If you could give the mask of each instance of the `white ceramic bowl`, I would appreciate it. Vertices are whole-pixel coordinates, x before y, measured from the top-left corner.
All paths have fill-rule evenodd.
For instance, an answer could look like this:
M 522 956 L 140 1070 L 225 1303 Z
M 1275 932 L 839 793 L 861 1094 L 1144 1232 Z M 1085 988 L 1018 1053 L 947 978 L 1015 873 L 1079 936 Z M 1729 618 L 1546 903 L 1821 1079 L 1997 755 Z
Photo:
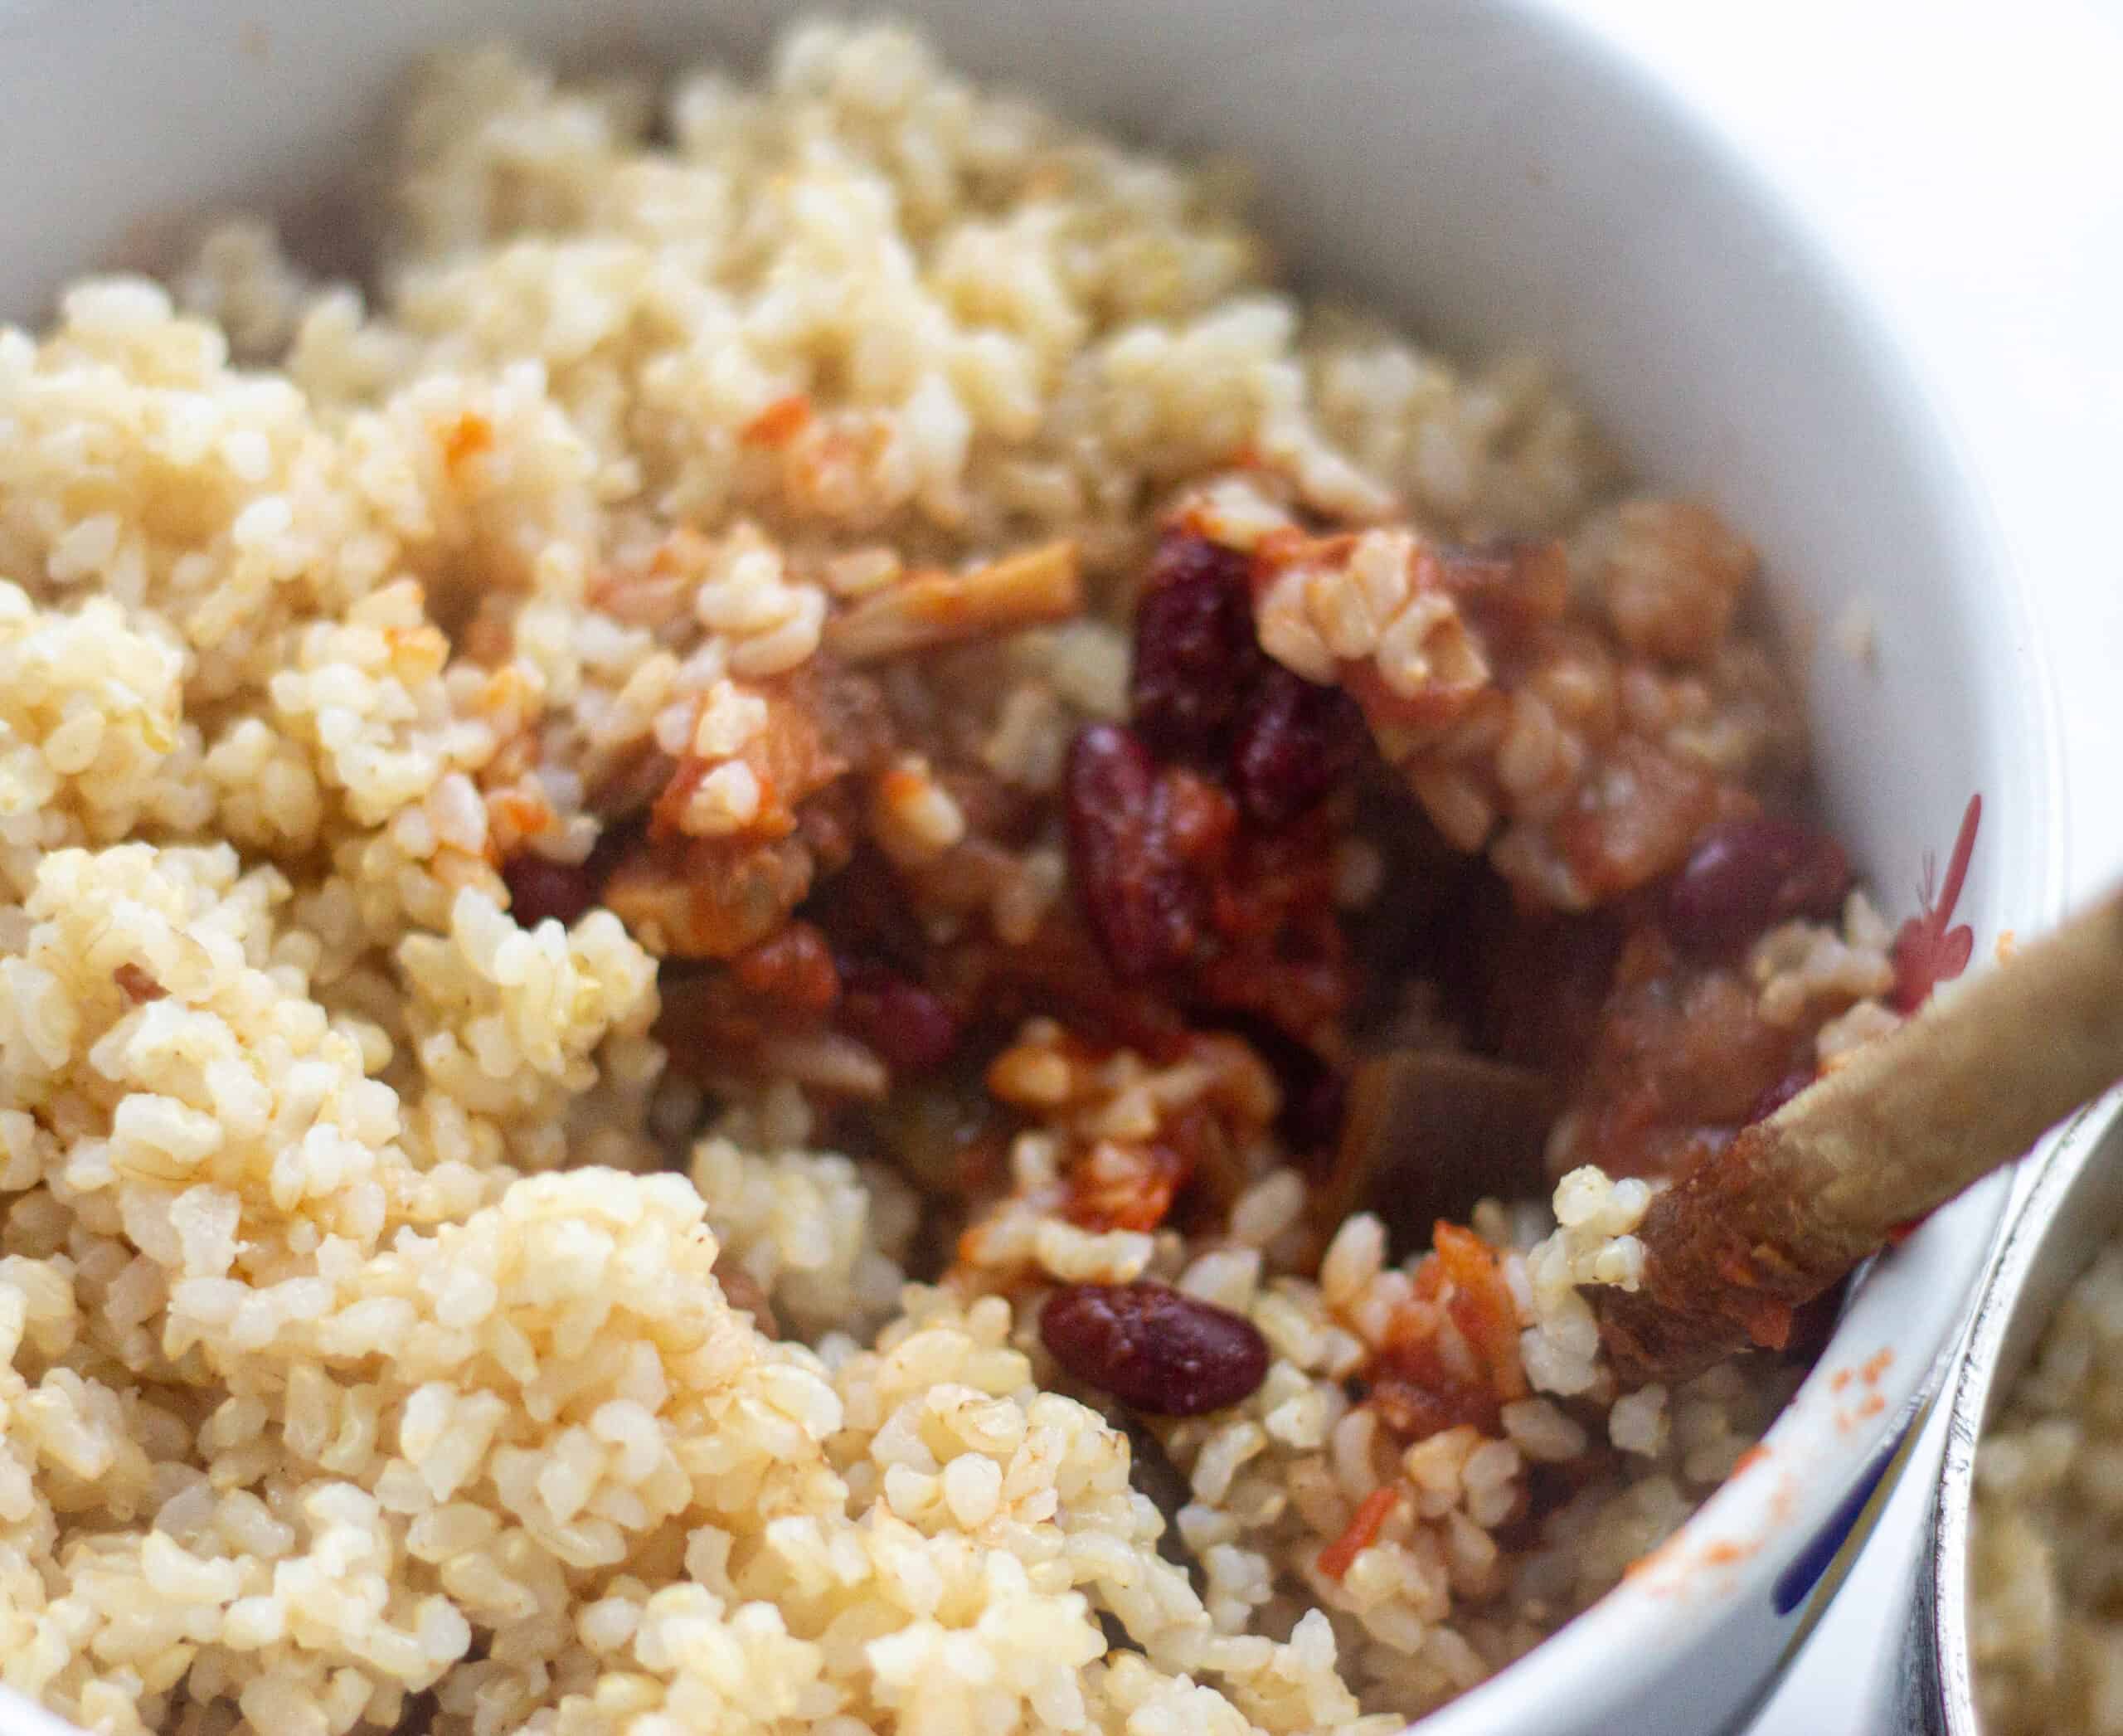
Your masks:
M 1828 805 L 1894 915 L 1908 912 L 1926 850 L 1944 849 L 1969 792 L 1984 795 L 1986 821 L 1965 910 L 1984 937 L 2053 917 L 2065 864 L 2057 728 L 2022 594 L 1947 439 L 1884 334 L 1796 223 L 1680 100 L 1609 51 L 1564 7 L 1444 0 L 1339 0 L 1331 8 L 1232 0 L 1164 6 L 1083 0 L 902 0 L 956 61 L 1153 143 L 1237 150 L 1261 171 L 1269 222 L 1304 279 L 1373 298 L 1449 345 L 1533 344 L 1549 353 L 1651 476 L 1712 495 L 1767 553 L 1780 616 L 1800 639 L 1862 595 L 1879 618 L 1878 658 L 1869 670 L 1823 649 L 1808 681 Z M 415 52 L 471 36 L 509 34 L 568 56 L 756 57 L 794 5 L 767 0 L 626 0 L 598 7 L 559 0 L 337 0 L 268 7 L 262 0 L 0 0 L 0 314 L 35 319 L 66 277 L 141 250 L 195 214 L 241 198 L 294 208 L 352 161 Z M 1938 1216 L 1868 1276 L 1818 1369 L 1755 1460 L 1646 1570 L 1532 1656 L 1429 1721 L 1433 1734 L 1716 1730 L 1749 1707 L 1819 1607 L 1972 1293 L 2005 1200 L 1994 1183 Z

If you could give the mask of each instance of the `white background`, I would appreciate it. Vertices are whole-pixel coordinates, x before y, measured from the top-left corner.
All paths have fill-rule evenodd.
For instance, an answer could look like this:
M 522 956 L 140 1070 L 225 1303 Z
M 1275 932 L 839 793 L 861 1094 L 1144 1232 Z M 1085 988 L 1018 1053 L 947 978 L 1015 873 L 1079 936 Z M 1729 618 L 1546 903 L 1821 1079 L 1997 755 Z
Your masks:
M 1577 0 L 1577 4 L 1696 101 L 1804 208 L 1889 318 L 1965 447 L 2018 562 L 2041 587 L 2043 642 L 2063 699 L 2073 883 L 2085 894 L 2123 868 L 2123 0 Z M 1886 1696 L 1907 1612 L 1941 1432 L 1936 1426 L 1865 1556 L 1750 1736 L 1869 1736 L 1892 1725 Z

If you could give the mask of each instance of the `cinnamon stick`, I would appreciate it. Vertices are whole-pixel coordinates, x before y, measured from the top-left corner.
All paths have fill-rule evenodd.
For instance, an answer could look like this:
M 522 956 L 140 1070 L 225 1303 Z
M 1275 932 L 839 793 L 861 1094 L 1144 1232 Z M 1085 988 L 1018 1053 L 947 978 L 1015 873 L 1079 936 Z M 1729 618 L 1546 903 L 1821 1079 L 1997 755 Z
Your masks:
M 1897 1030 L 1858 1049 L 1848 1061 L 1659 1195 L 1638 1231 L 1646 1254 L 1643 1282 L 1634 1292 L 1603 1286 L 1588 1290 L 1610 1356 L 1626 1384 L 1682 1379 L 1750 1345 L 1779 1346 L 1793 1310 L 1825 1291 L 1886 1242 L 1890 1233 L 2023 1153 L 2044 1131 L 2123 1077 L 2123 895 L 2112 894 L 1997 968 L 1969 981 Z

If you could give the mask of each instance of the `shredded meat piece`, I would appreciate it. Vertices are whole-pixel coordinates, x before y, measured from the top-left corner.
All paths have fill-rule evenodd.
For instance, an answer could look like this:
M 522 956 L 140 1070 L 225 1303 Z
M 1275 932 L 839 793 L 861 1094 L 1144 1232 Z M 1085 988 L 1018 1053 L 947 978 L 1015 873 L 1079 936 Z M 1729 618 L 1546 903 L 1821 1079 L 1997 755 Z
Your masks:
M 1444 835 L 1463 851 L 1484 850 L 1521 894 L 1556 909 L 1585 909 L 1632 892 L 1678 867 L 1704 825 L 1754 809 L 1738 780 L 1779 751 L 1791 733 L 1789 703 L 1727 637 L 1734 603 L 1752 572 L 1752 552 L 1702 507 L 1631 502 L 1605 565 L 1610 608 L 1632 623 L 1619 649 L 1570 611 L 1570 566 L 1560 544 L 1520 542 L 1476 549 L 1451 548 L 1402 526 L 1316 536 L 1293 521 L 1270 530 L 1229 515 L 1212 494 L 1179 511 L 1173 535 L 1240 541 L 1246 547 L 1259 643 L 1275 661 L 1310 682 L 1337 684 L 1358 703 L 1376 741 Z
M 762 844 L 705 839 L 639 841 L 616 863 L 603 889 L 603 901 L 652 953 L 687 958 L 727 959 L 760 944 L 780 928 L 811 888 L 814 864 L 813 853 L 800 838 L 792 836 Z
M 891 727 L 873 682 L 817 658 L 789 674 L 757 683 L 725 682 L 697 701 L 692 739 L 672 767 L 652 806 L 651 836 L 735 836 L 770 841 L 794 830 L 801 804 L 853 771 L 872 769 L 890 755 Z M 729 800 L 715 800 L 717 781 L 733 776 L 743 790 L 741 810 L 733 810 Z
M 1601 1009 L 1572 1109 L 1549 1151 L 1552 1170 L 1594 1161 L 1612 1175 L 1670 1176 L 1681 1171 L 1749 1119 L 1765 1097 L 1795 1072 L 1812 1073 L 1813 1028 L 1774 1026 L 1761 1017 L 1753 987 L 1734 968 L 1692 965 L 1656 929 L 1635 932 L 1623 950 L 1612 989 Z
M 1482 1364 L 1492 1388 L 1502 1402 L 1524 1398 L 1529 1389 L 1520 1361 L 1518 1311 L 1497 1251 L 1470 1231 L 1440 1219 L 1434 1231 L 1435 1256 L 1417 1275 L 1417 1295 L 1436 1295 L 1441 1299 L 1450 1316 Z
M 1067 1190 L 1060 1208 L 1072 1221 L 1093 1229 L 1154 1230 L 1166 1221 L 1183 1189 L 1194 1188 L 1212 1212 L 1227 1210 L 1246 1180 L 1240 1155 L 1257 1142 L 1281 1106 L 1274 1077 L 1262 1059 L 1241 1039 L 1222 1033 L 1198 1033 L 1157 1063 L 1133 1051 L 1093 1043 L 1048 1020 L 1035 1019 L 990 1064 L 986 1078 L 991 1095 L 1060 1140 Z
M 1453 1427 L 1467 1427 L 1492 1437 L 1501 1435 L 1501 1406 L 1526 1396 L 1529 1389 L 1519 1356 L 1518 1311 L 1497 1251 L 1473 1233 L 1440 1219 L 1434 1229 L 1434 1251 L 1417 1270 L 1413 1295 L 1364 1374 L 1368 1401 L 1389 1427 L 1407 1440 L 1421 1440 Z
M 1555 858 L 1586 902 L 1599 903 L 1640 886 L 1683 863 L 1695 838 L 1718 814 L 1719 791 L 1712 775 L 1639 737 L 1624 737 L 1609 748 L 1598 773 L 1577 786 L 1567 809 L 1547 829 Z
M 776 936 L 817 881 L 846 864 L 860 830 L 849 777 L 876 766 L 891 751 L 891 725 L 873 682 L 822 658 L 785 676 L 751 684 L 728 683 L 699 703 L 702 716 L 719 703 L 731 722 L 729 751 L 717 738 L 702 753 L 691 746 L 675 760 L 646 749 L 622 770 L 623 783 L 593 793 L 613 813 L 647 803 L 648 828 L 602 853 L 597 895 L 653 952 L 684 959 L 731 959 Z M 751 797 L 732 824 L 726 808 L 718 821 L 704 800 L 717 775 L 740 766 Z
M 1071 1192 L 1064 1210 L 1071 1221 L 1092 1230 L 1122 1229 L 1144 1231 L 1154 1229 L 1164 1221 L 1193 1167 L 1187 1158 L 1172 1145 L 1154 1142 L 1129 1146 L 1106 1140 L 1094 1146 L 1081 1160 L 1071 1177 Z
M 861 599 L 828 620 L 825 641 L 834 654 L 852 664 L 867 664 L 962 640 L 1068 619 L 1081 610 L 1081 599 L 1076 545 L 1065 539 L 1013 554 L 964 574 L 924 569 Z
M 794 831 L 798 805 L 845 773 L 848 763 L 828 751 L 809 709 L 781 693 L 753 691 L 731 682 L 721 692 L 737 704 L 753 702 L 762 718 L 736 748 L 702 753 L 692 746 L 679 756 L 651 807 L 650 835 L 658 840 L 683 835 L 774 839 Z M 732 795 L 721 786 L 734 781 L 741 793 Z M 716 703 L 713 696 L 702 703 L 705 711 Z

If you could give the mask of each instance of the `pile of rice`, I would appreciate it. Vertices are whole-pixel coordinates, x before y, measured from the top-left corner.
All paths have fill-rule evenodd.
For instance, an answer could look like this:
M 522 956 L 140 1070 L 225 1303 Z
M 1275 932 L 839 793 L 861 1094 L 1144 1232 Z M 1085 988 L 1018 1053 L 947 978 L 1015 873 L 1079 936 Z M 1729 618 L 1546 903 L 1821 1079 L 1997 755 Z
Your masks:
M 1970 1636 L 1978 1698 L 1986 1729 L 2002 1736 L 2070 1732 L 2100 1736 L 2123 1731 L 2123 1247 L 2109 1247 L 2075 1282 L 2046 1330 L 2033 1364 L 2013 1390 L 2006 1411 L 1985 1432 L 1977 1461 L 1970 1583 Z
M 1275 479 L 1275 511 L 1472 539 L 1572 533 L 1613 500 L 1614 472 L 1575 414 L 1523 366 L 1465 375 L 1372 323 L 1301 309 L 1276 289 L 1224 177 L 1131 153 L 951 77 L 901 31 L 817 25 L 788 36 L 767 82 L 565 83 L 500 50 L 444 61 L 419 83 L 399 139 L 391 246 L 372 294 L 307 278 L 256 221 L 221 227 L 173 279 L 84 281 L 44 336 L 0 331 L 0 1681 L 98 1732 L 632 1732 L 1383 1731 L 1479 1681 L 1594 1599 L 1726 1476 L 1797 1376 L 1724 1369 L 1679 1391 L 1616 1392 L 1579 1285 L 1633 1281 L 1649 1184 L 1574 1169 L 1554 1204 L 1483 1207 L 1474 1244 L 1524 1336 L 1500 1425 L 1394 1440 L 1349 1380 L 1417 1312 L 1465 1358 L 1420 1248 L 1395 1264 L 1374 1217 L 1309 1238 L 1304 1179 L 1275 1146 L 1275 1082 L 1241 1044 L 1083 1058 L 1035 1021 L 991 1077 L 1017 1120 L 1005 1177 L 937 1284 L 906 1282 L 925 1207 L 897 1167 L 816 1148 L 823 1103 L 891 1083 L 879 1055 L 839 1033 L 702 1058 L 666 1054 L 657 951 L 687 950 L 685 885 L 631 883 L 571 922 L 517 921 L 502 867 L 529 850 L 564 870 L 598 845 L 600 795 L 653 742 L 703 756 L 687 823 L 702 839 L 741 833 L 777 795 L 744 751 L 774 719 L 746 685 L 799 673 L 827 638 L 908 631 L 897 584 L 1068 542 L 1093 609 L 953 667 L 901 664 L 885 678 L 903 711 L 985 694 L 981 752 L 998 777 L 1048 789 L 1071 732 L 1122 708 L 1127 639 L 1113 610 L 1174 491 L 1239 464 Z M 1148 1275 L 1250 1318 L 1272 1349 L 1266 1380 L 1243 1404 L 1158 1429 L 1190 1493 L 1175 1518 L 1198 1571 L 1167 1559 L 1124 1432 L 1046 1358 L 1034 1320 L 1046 1285 Z M 1213 1231 L 1088 1227 L 1056 1203 L 1071 1165 L 1207 1106 L 1231 1133 L 1242 1188 Z M 1822 1054 L 1891 1019 L 1884 929 L 1855 895 L 1842 922 L 1788 924 L 1755 947 L 1741 992 Z M 1624 696 L 1706 756 L 1743 759 L 1780 731 L 1754 650 L 1701 678 Z M 865 835 L 915 875 L 978 827 L 918 756 L 877 782 Z M 962 921 L 1027 936 L 1064 891 L 1059 849 L 995 852 Z M 1503 866 L 1577 897 L 1530 824 Z M 1545 711 L 1505 752 L 1576 763 Z M 1432 817 L 1465 813 L 1473 784 L 1437 774 Z M 1379 893 L 1361 851 L 1336 869 L 1353 904 Z M 1521 1520 L 1543 1471 L 1565 1483 L 1534 1535 Z

